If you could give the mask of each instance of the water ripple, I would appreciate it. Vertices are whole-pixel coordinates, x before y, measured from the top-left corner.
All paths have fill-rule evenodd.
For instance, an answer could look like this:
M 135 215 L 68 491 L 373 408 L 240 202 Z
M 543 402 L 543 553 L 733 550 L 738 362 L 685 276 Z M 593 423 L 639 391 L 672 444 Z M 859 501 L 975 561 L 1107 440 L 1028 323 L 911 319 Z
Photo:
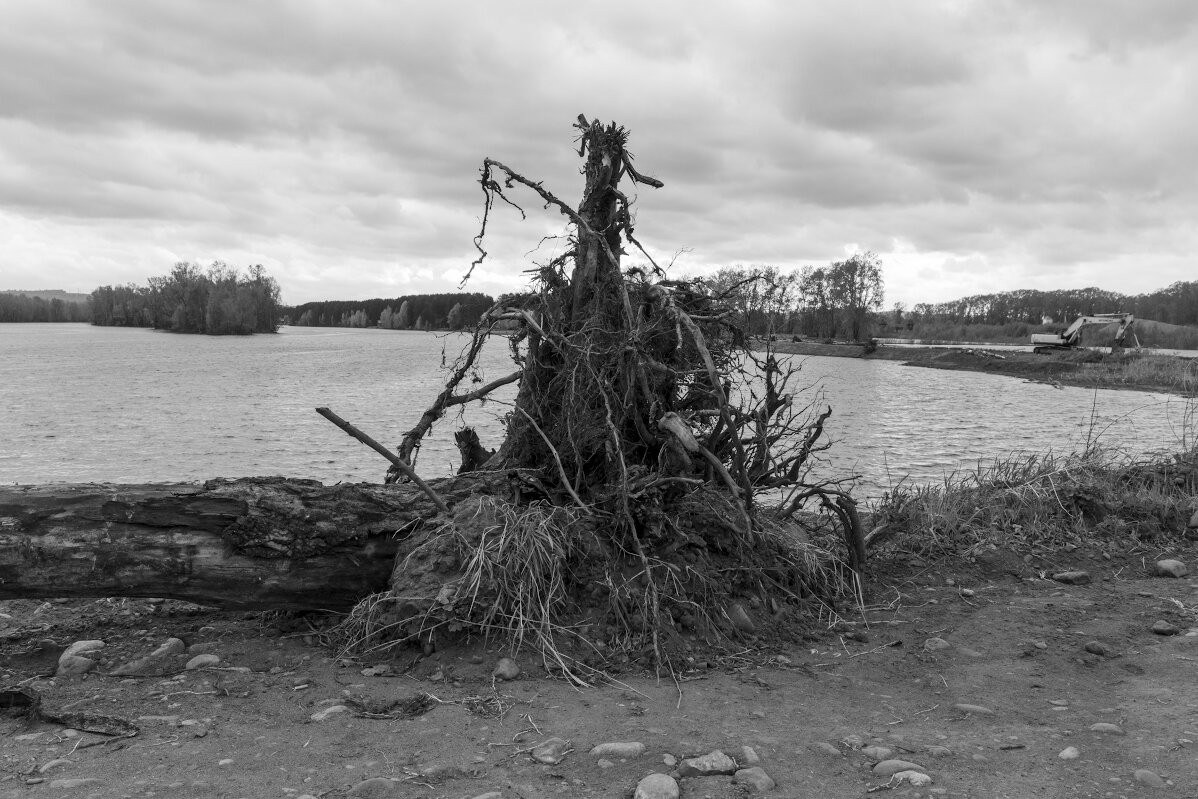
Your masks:
M 325 481 L 380 481 L 387 462 L 315 414 L 314 407 L 327 406 L 386 445 L 394 446 L 444 386 L 443 360 L 452 363 L 467 338 L 401 331 L 286 328 L 278 335 L 235 338 L 174 335 L 152 331 L 75 325 L 0 324 L 0 483 L 191 481 L 218 476 L 288 475 Z M 826 430 L 837 444 L 821 455 L 820 476 L 861 475 L 860 495 L 877 496 L 900 480 L 939 481 L 950 471 L 973 468 L 1018 451 L 1075 451 L 1097 434 L 1105 445 L 1141 454 L 1178 446 L 1186 402 L 1166 395 L 1071 388 L 1061 390 L 999 376 L 906 367 L 893 362 L 813 357 L 798 359 L 808 401 L 834 408 Z M 493 401 L 447 417 L 421 447 L 416 467 L 426 476 L 451 474 L 458 460 L 451 433 L 464 423 L 476 426 L 486 446 L 497 446 L 515 386 L 506 386 Z M 512 371 L 505 346 L 497 342 L 485 352 L 480 378 L 491 380 Z

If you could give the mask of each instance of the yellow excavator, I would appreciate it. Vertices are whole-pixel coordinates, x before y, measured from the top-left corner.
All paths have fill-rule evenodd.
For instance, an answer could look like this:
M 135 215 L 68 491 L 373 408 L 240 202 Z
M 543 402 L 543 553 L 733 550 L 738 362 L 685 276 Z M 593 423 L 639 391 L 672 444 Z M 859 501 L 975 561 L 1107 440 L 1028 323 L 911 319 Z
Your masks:
M 1036 354 L 1056 350 L 1077 348 L 1081 342 L 1081 332 L 1084 327 L 1097 324 L 1120 323 L 1111 348 L 1113 352 L 1123 348 L 1123 343 L 1135 321 L 1133 315 L 1128 313 L 1110 313 L 1108 314 L 1097 314 L 1078 317 L 1062 334 L 1032 334 L 1031 339 Z M 1134 333 L 1131 333 L 1135 346 L 1139 348 L 1139 343 Z

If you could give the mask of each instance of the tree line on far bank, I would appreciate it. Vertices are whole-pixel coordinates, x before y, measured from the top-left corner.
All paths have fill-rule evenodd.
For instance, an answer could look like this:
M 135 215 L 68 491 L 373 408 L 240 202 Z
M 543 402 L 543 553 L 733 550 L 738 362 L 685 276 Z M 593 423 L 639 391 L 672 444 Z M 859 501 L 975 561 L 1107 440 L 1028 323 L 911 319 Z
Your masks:
M 863 341 L 877 336 L 928 340 L 1026 343 L 1033 332 L 1058 332 L 1081 315 L 1132 312 L 1141 323 L 1135 329 L 1142 343 L 1184 349 L 1198 348 L 1198 281 L 1176 282 L 1165 288 L 1137 296 L 1093 288 L 1053 290 L 1019 290 L 971 296 L 944 303 L 918 303 L 909 309 L 900 302 L 883 311 L 884 285 L 881 260 L 874 253 L 864 252 L 826 266 L 788 270 L 770 266 L 728 266 L 704 279 L 713 295 L 729 297 L 741 314 L 748 334 Z M 246 276 L 218 261 L 206 271 L 191 263 L 178 263 L 168 276 L 149 279 L 148 285 L 102 286 L 83 301 L 62 291 L 0 291 L 0 322 L 91 322 L 101 325 L 145 326 L 184 332 L 221 333 L 273 332 L 280 323 L 308 326 L 374 327 L 417 330 L 470 328 L 495 301 L 484 293 L 445 293 L 350 301 L 318 301 L 291 307 L 279 305 L 278 285 L 257 265 Z M 1182 328 L 1163 330 L 1143 325 L 1146 319 Z
M 1032 333 L 1060 331 L 1079 317 L 1107 313 L 1132 313 L 1138 321 L 1133 330 L 1141 344 L 1169 348 L 1198 349 L 1198 281 L 1178 281 L 1162 289 L 1137 295 L 1129 295 L 1093 288 L 1044 291 L 1023 290 L 971 296 L 944 303 L 916 305 L 909 311 L 899 306 L 881 319 L 883 335 L 904 336 L 928 340 L 1014 342 L 1027 342 Z
M 491 296 L 479 293 L 444 293 L 440 294 L 406 295 L 391 299 L 379 298 L 357 301 L 320 301 L 306 303 L 284 310 L 288 323 L 301 326 L 340 327 L 364 327 L 404 330 L 436 330 L 472 328 L 495 301 Z
M 867 251 L 827 266 L 788 271 L 769 266 L 723 267 L 705 281 L 714 294 L 731 297 L 745 321 L 745 330 L 755 336 L 774 335 L 861 341 L 876 337 L 912 338 L 925 340 L 1010 342 L 1027 343 L 1034 332 L 1058 332 L 1080 316 L 1121 312 L 1164 324 L 1151 327 L 1141 324 L 1137 329 L 1142 341 L 1156 346 L 1189 349 L 1198 347 L 1198 281 L 1176 282 L 1163 289 L 1135 296 L 1092 288 L 1045 291 L 1020 290 L 967 297 L 945 303 L 920 303 L 909 309 L 900 302 L 883 311 L 884 285 L 881 260 Z
M 823 267 L 808 266 L 796 271 L 785 271 L 773 266 L 734 266 L 722 268 L 703 280 L 714 296 L 724 298 L 739 310 L 744 328 L 750 335 L 793 335 L 818 338 L 868 339 L 873 334 L 875 318 L 884 301 L 884 282 L 880 257 L 871 252 L 862 252 Z
M 13 290 L 0 291 L 0 323 L 46 322 L 91 322 L 91 311 L 88 299 L 85 295 L 73 294 L 60 290 L 27 291 Z
M 188 262 L 177 263 L 168 275 L 149 278 L 147 285 L 101 286 L 91 293 L 92 324 L 103 326 L 149 327 L 176 332 L 215 335 L 242 335 L 277 332 L 280 320 L 280 291 L 277 283 L 259 264 L 249 267 L 246 274 L 218 260 L 206 269 Z

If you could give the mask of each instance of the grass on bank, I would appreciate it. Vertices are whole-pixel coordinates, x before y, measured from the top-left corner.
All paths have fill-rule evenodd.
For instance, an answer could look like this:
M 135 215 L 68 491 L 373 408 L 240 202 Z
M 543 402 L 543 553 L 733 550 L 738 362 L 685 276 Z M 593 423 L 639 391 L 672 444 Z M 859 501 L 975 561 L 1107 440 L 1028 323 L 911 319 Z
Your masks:
M 1081 454 L 1014 456 L 975 471 L 959 472 L 934 485 L 898 487 L 885 494 L 872 510 L 873 538 L 902 551 L 929 556 L 967 556 L 985 549 L 998 548 L 1026 553 L 1058 550 L 1070 544 L 1080 546 L 1098 540 L 1131 544 L 1154 542 L 1158 544 L 1181 539 L 1198 504 L 1198 447 L 1164 459 L 1138 460 L 1095 447 Z
M 1154 386 L 1185 396 L 1198 396 L 1198 360 L 1131 350 L 1109 355 L 1081 364 L 1080 375 L 1081 381 L 1099 387 L 1133 387 Z

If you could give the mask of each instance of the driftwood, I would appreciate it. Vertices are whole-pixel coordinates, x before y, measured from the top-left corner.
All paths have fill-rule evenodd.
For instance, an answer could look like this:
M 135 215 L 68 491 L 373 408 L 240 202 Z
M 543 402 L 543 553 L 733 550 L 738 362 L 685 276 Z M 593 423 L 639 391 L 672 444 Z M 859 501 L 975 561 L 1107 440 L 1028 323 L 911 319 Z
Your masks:
M 370 593 L 386 590 L 396 556 L 407 536 L 438 514 L 426 493 L 411 485 L 344 484 L 329 487 L 315 481 L 274 478 L 249 478 L 196 484 L 0 486 L 0 599 L 27 598 L 134 596 L 171 598 L 232 609 L 348 609 Z M 439 495 L 452 502 L 465 495 L 472 481 L 464 479 L 435 481 Z

